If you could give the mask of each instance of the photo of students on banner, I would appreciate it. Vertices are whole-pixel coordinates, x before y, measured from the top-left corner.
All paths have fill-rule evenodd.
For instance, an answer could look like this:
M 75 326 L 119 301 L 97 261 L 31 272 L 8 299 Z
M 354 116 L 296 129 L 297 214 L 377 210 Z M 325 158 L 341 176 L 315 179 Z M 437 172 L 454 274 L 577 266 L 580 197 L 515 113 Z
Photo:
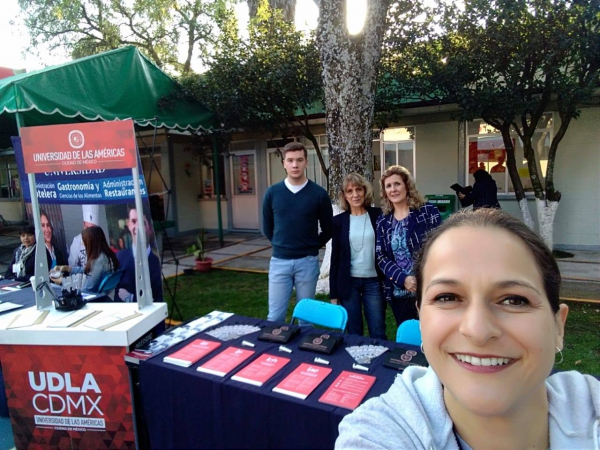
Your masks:
M 64 230 L 61 228 L 55 229 L 53 222 L 62 223 L 62 213 L 59 205 L 45 205 L 45 208 L 40 208 L 40 221 L 46 247 L 51 256 L 51 263 L 49 266 L 50 269 L 58 265 L 64 265 L 68 263 L 65 242 Z M 29 203 L 28 215 L 31 215 L 31 208 Z
M 123 274 L 114 294 L 114 301 L 135 302 L 135 242 L 139 220 L 135 204 L 132 174 L 130 169 L 109 169 L 66 172 L 39 173 L 35 175 L 40 212 L 40 220 L 46 246 L 52 258 L 50 268 L 67 265 L 73 268 L 86 266 L 87 257 L 82 235 L 84 229 L 96 226 L 101 228 L 107 240 L 107 244 L 116 255 Z M 147 245 L 146 254 L 148 258 L 150 279 L 154 301 L 163 301 L 161 267 L 151 214 L 150 203 L 138 155 L 138 167 L 140 167 L 140 188 L 142 199 Z M 25 170 L 19 138 L 13 138 L 13 145 L 22 186 L 28 221 L 33 223 L 32 211 L 28 180 Z

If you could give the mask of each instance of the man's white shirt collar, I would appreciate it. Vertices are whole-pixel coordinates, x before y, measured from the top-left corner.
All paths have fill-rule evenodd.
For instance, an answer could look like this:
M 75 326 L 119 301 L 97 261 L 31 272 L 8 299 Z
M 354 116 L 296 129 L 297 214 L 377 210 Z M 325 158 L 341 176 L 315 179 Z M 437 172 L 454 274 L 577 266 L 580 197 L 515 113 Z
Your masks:
M 303 189 L 308 183 L 309 180 L 307 178 L 306 181 L 301 185 L 293 185 L 289 182 L 287 178 L 286 179 L 285 177 L 284 182 L 286 186 L 291 192 L 295 194 L 296 193 Z

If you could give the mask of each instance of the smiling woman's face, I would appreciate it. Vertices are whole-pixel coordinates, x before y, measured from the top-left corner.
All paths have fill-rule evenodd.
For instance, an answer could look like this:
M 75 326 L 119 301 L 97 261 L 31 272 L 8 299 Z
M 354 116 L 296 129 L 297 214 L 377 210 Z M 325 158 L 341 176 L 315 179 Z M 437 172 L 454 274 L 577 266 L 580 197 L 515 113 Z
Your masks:
M 429 250 L 423 272 L 423 289 L 420 316 L 424 349 L 428 360 L 444 386 L 444 398 L 448 408 L 462 408 L 479 415 L 501 415 L 508 414 L 533 397 L 545 398 L 545 380 L 554 365 L 556 347 L 563 349 L 564 324 L 568 308 L 562 304 L 558 314 L 554 314 L 545 293 L 542 277 L 531 252 L 520 239 L 504 230 L 463 226 L 448 230 L 435 241 Z

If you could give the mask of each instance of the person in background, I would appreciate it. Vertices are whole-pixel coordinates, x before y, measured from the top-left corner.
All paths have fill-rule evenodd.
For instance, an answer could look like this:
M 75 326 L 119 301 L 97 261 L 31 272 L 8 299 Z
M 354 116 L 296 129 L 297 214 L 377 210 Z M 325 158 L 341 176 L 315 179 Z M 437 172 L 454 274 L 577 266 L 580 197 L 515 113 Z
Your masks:
M 297 299 L 314 298 L 319 274 L 319 250 L 331 237 L 331 226 L 333 214 L 331 201 L 326 190 L 306 178 L 307 152 L 302 143 L 290 142 L 282 150 L 283 165 L 288 175 L 284 180 L 269 187 L 263 199 L 263 232 L 272 244 L 273 253 L 269 268 L 269 306 L 268 321 L 284 321 L 292 291 L 295 286 Z
M 62 272 L 69 272 L 72 274 L 84 273 L 86 276 L 82 291 L 95 293 L 98 292 L 102 280 L 109 274 L 118 270 L 120 264 L 115 254 L 109 247 L 104 233 L 101 227 L 97 226 L 94 226 L 83 229 L 82 234 L 82 239 L 85 247 L 87 258 L 86 266 L 82 268 L 78 266 L 73 267 L 67 266 L 59 266 L 58 270 Z M 57 280 L 53 280 L 58 284 L 62 284 L 62 277 Z
M 381 284 L 375 257 L 375 234 L 376 222 L 381 213 L 381 208 L 371 207 L 373 200 L 373 188 L 365 178 L 355 173 L 350 173 L 344 178 L 339 197 L 343 213 L 333 217 L 330 279 L 330 301 L 335 304 L 339 302 L 348 312 L 347 333 L 363 336 L 363 308 L 370 337 L 380 339 L 386 339 L 385 328 L 385 312 L 386 306 L 381 293 Z
M 423 350 L 431 367 L 408 366 L 384 395 L 368 400 L 340 423 L 335 449 L 483 449 L 496 450 L 529 449 L 600 449 L 600 382 L 594 377 L 574 371 L 552 372 L 556 363 L 560 369 L 568 308 L 559 298 L 561 278 L 557 263 L 539 236 L 518 219 L 497 209 L 458 212 L 431 234 L 416 265 L 417 287 Z
M 381 195 L 383 214 L 377 221 L 376 238 L 376 254 L 378 266 L 384 276 L 384 297 L 389 302 L 398 326 L 406 320 L 418 318 L 415 303 L 416 280 L 413 270 L 413 262 L 427 234 L 442 223 L 438 209 L 424 200 L 417 190 L 410 172 L 402 166 L 395 165 L 384 171 L 380 179 Z
M 35 228 L 32 226 L 25 226 L 20 229 L 20 237 L 21 245 L 14 250 L 11 262 L 8 266 L 4 275 L 4 279 L 12 279 L 23 282 L 28 281 L 35 273 L 35 255 L 36 247 Z M 48 259 L 48 268 L 51 264 L 50 252 L 46 251 Z
M 493 208 L 500 209 L 500 205 L 497 198 L 497 186 L 495 181 L 489 173 L 482 169 L 478 169 L 473 175 L 475 180 L 472 190 L 466 195 L 460 192 L 457 193 L 463 206 L 468 206 L 472 204 L 474 210 L 481 208 Z
M 139 224 L 137 211 L 135 207 L 129 207 L 127 226 L 131 236 L 132 246 L 118 252 L 117 257 L 123 272 L 119 285 L 117 287 L 117 295 L 120 300 L 127 302 L 131 302 L 136 301 L 135 259 L 137 231 Z M 160 261 L 156 255 L 152 252 L 152 244 L 154 241 L 154 236 L 152 228 L 145 213 L 144 214 L 144 223 L 146 235 L 147 245 L 145 252 L 148 259 L 149 273 L 153 297 L 154 301 L 163 301 L 162 281 Z
M 49 217 L 45 210 L 40 209 L 40 223 L 44 236 L 45 245 L 51 256 L 51 264 L 48 269 L 54 268 L 57 265 L 63 265 L 67 264 L 67 260 L 64 255 L 57 242 L 57 240 L 53 232 L 54 229 Z
M 86 267 L 87 257 L 82 239 L 82 235 L 81 233 L 74 237 L 70 249 L 68 263 L 70 267 Z M 100 226 L 100 205 L 82 205 L 83 221 L 83 229 L 93 226 Z

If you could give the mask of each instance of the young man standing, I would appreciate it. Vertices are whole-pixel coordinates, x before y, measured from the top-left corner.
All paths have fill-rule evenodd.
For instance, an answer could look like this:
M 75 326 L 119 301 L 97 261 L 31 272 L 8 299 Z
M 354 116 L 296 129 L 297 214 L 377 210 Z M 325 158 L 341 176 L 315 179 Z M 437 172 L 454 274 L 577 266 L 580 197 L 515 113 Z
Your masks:
M 297 299 L 314 298 L 319 271 L 318 251 L 331 237 L 333 212 L 330 198 L 322 187 L 307 179 L 305 172 L 307 167 L 307 151 L 303 145 L 296 142 L 287 144 L 282 150 L 283 165 L 288 175 L 283 181 L 270 187 L 265 194 L 263 201 L 263 230 L 266 237 L 271 241 L 273 252 L 269 269 L 269 308 L 268 321 L 284 321 L 292 291 L 295 286 Z

